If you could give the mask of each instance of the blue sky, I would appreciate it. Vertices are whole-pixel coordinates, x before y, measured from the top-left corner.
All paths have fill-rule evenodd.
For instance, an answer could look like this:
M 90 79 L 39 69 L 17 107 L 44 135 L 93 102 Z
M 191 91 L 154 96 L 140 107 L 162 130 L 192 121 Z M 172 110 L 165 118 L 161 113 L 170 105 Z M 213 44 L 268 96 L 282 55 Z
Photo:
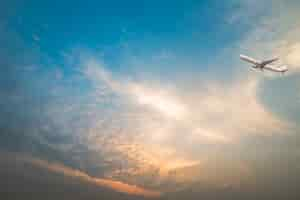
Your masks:
M 296 182 L 300 180 L 297 172 L 299 153 L 300 54 L 298 11 L 300 7 L 298 1 L 248 1 L 194 1 L 104 1 L 75 2 L 67 1 L 58 2 L 48 1 L 4 2 L 0 18 L 1 64 L 0 109 L 1 127 L 0 154 L 3 158 L 0 164 L 10 164 L 9 157 L 14 157 L 20 165 L 24 163 L 45 171 L 50 178 L 54 173 L 78 179 L 80 187 L 89 184 L 134 196 L 164 197 L 170 195 L 189 195 L 192 189 L 191 200 L 205 194 L 211 195 L 220 192 L 226 197 L 228 190 L 248 195 L 255 191 L 263 196 L 275 192 L 286 194 L 285 188 L 277 192 L 278 180 L 283 180 L 285 185 L 293 187 L 298 184 L 288 182 L 294 176 Z M 287 64 L 290 70 L 285 76 L 264 72 L 255 72 L 238 59 L 241 52 L 259 59 L 280 56 L 280 64 Z M 37 175 L 31 171 L 29 176 L 34 179 Z M 16 178 L 19 172 L 12 172 L 11 176 Z M 267 187 L 267 191 L 260 191 L 261 187 Z
M 125 47 L 120 46 L 125 43 L 130 45 L 130 49 L 134 54 L 143 55 L 152 54 L 163 49 L 172 49 L 176 55 L 187 59 L 196 58 L 206 60 L 213 57 L 221 50 L 229 44 L 239 39 L 249 26 L 241 24 L 230 24 L 226 21 L 230 18 L 230 10 L 240 7 L 238 2 L 235 6 L 233 3 L 227 4 L 214 1 L 196 1 L 183 2 L 177 1 L 167 2 L 154 1 L 148 2 L 132 1 L 116 6 L 116 2 L 73 2 L 71 7 L 69 2 L 65 2 L 57 4 L 50 2 L 28 1 L 25 6 L 20 6 L 17 10 L 18 15 L 12 17 L 11 24 L 22 36 L 28 45 L 37 45 L 43 52 L 56 57 L 60 55 L 60 51 L 73 48 L 77 46 L 83 47 L 95 50 L 102 50 L 114 57 L 118 56 Z

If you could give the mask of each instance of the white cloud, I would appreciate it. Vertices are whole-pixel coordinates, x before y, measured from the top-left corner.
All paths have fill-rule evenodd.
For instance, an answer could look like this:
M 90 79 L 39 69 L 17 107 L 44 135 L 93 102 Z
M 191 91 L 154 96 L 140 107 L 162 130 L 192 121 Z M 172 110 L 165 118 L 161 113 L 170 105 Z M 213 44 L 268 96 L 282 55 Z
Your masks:
M 174 91 L 170 91 L 162 85 L 148 85 L 141 83 L 129 81 L 114 80 L 109 72 L 108 72 L 100 65 L 93 66 L 88 64 L 86 69 L 88 78 L 94 81 L 98 79 L 95 83 L 98 84 L 104 82 L 115 92 L 127 101 L 129 100 L 133 104 L 150 109 L 154 112 L 158 113 L 167 120 L 175 120 L 176 124 L 174 127 L 181 127 L 194 135 L 201 130 L 206 130 L 206 133 L 199 134 L 199 136 L 225 141 L 225 138 L 232 139 L 242 135 L 253 134 L 271 134 L 280 132 L 285 127 L 283 122 L 264 108 L 257 98 L 258 79 L 251 77 L 247 80 L 237 81 L 230 86 L 223 86 L 215 81 L 208 81 L 206 87 L 202 84 L 202 89 L 197 87 L 191 88 L 189 92 Z M 152 112 L 142 112 L 148 116 Z M 169 130 L 173 131 L 171 127 Z
M 129 93 L 132 95 L 134 100 L 139 104 L 143 106 L 148 106 L 159 112 L 167 117 L 175 119 L 180 119 L 184 118 L 186 114 L 186 110 L 185 106 L 176 96 L 171 94 L 167 91 L 162 88 L 155 88 L 147 87 L 141 84 L 133 83 L 132 83 L 128 85 L 128 87 Z
M 118 80 L 114 80 L 111 73 L 104 69 L 104 64 L 94 59 L 90 59 L 83 63 L 85 67 L 84 72 L 87 77 L 94 82 L 96 87 L 104 87 L 108 88 L 113 92 L 122 95 L 131 100 L 139 105 L 143 106 L 148 107 L 168 117 L 175 118 L 173 119 L 179 118 L 178 119 L 185 115 L 185 108 L 178 98 L 169 91 L 168 91 L 163 88 L 152 88 L 142 84 L 137 83 L 130 81 Z
M 89 147 L 101 151 L 114 167 L 105 175 L 127 180 L 132 184 L 147 179 L 157 187 L 169 181 L 184 182 L 195 181 L 188 169 L 200 169 L 205 172 L 207 168 L 211 168 L 215 164 L 205 152 L 199 150 L 203 146 L 210 148 L 220 145 L 234 146 L 240 144 L 249 137 L 275 137 L 288 132 L 292 125 L 275 115 L 262 104 L 257 94 L 262 78 L 257 74 L 243 73 L 243 78 L 233 77 L 233 81 L 225 85 L 220 82 L 209 79 L 194 81 L 192 87 L 185 87 L 185 91 L 178 89 L 167 87 L 164 83 L 153 80 L 133 81 L 131 77 L 117 76 L 106 69 L 105 63 L 95 57 L 82 58 L 83 71 L 87 79 L 91 81 L 95 89 L 93 96 L 97 100 L 113 94 L 113 98 L 118 99 L 119 105 L 113 114 L 111 122 L 103 122 L 104 115 L 101 109 L 93 125 L 84 134 Z M 283 64 L 288 64 L 293 74 L 297 69 L 299 45 L 295 41 L 298 31 L 294 28 L 288 33 L 282 28 L 276 28 L 283 21 L 270 19 L 269 15 L 261 18 L 254 30 L 245 35 L 236 45 L 231 54 L 239 55 L 235 51 L 251 52 L 252 56 L 260 58 L 277 55 L 282 59 Z M 197 176 L 197 180 L 211 181 L 217 177 L 212 176 L 213 172 L 208 170 L 209 177 L 202 173 Z M 226 170 L 221 170 L 224 178 L 222 185 L 237 181 L 235 176 L 226 177 Z M 235 165 L 228 168 L 241 172 L 248 167 L 239 167 Z M 184 167 L 176 177 L 168 176 L 173 171 Z M 116 169 L 115 163 L 121 163 L 121 167 Z M 218 165 L 225 164 L 230 161 L 221 161 Z M 203 161 L 209 163 L 202 168 Z M 290 19 L 282 20 L 291 23 Z M 277 9 L 273 8 L 271 13 Z
M 300 43 L 296 41 L 292 42 L 282 42 L 282 43 L 278 49 L 278 55 L 279 53 L 282 57 L 282 60 L 284 64 L 288 65 L 289 71 L 293 73 L 295 72 L 299 72 L 300 70 Z M 300 34 L 300 29 L 299 32 Z
M 289 52 L 288 50 L 286 58 L 288 63 L 288 64 L 296 66 L 298 66 L 296 65 L 300 66 L 300 43 L 294 43 L 296 44 L 292 44 L 289 48 Z
M 249 136 L 273 136 L 277 134 L 283 134 L 289 129 L 290 125 L 266 109 L 257 96 L 259 80 L 253 76 L 249 76 L 246 80 L 236 80 L 231 84 L 226 86 L 216 81 L 208 80 L 204 82 L 199 82 L 185 91 L 171 89 L 162 84 L 151 81 L 151 85 L 144 82 L 138 82 L 122 77 L 117 79 L 112 73 L 104 69 L 105 65 L 95 59 L 93 61 L 87 60 L 83 68 L 87 79 L 91 80 L 98 89 L 103 87 L 115 94 L 119 101 L 127 102 L 117 111 L 113 122 L 103 130 L 103 123 L 92 128 L 85 134 L 88 139 L 89 145 L 107 152 L 109 156 L 116 155 L 114 162 L 121 162 L 125 159 L 128 163 L 122 166 L 122 170 L 113 169 L 108 175 L 135 182 L 139 180 L 138 177 L 147 177 L 154 183 L 160 184 L 165 181 L 171 180 L 179 182 L 183 181 L 177 177 L 170 177 L 168 174 L 175 169 L 196 164 L 207 158 L 203 153 L 194 151 L 200 145 L 238 145 L 241 141 Z M 112 132 L 110 137 L 99 135 L 99 131 Z M 194 180 L 187 177 L 189 173 L 185 172 L 184 180 Z M 153 175 L 156 170 L 160 172 Z

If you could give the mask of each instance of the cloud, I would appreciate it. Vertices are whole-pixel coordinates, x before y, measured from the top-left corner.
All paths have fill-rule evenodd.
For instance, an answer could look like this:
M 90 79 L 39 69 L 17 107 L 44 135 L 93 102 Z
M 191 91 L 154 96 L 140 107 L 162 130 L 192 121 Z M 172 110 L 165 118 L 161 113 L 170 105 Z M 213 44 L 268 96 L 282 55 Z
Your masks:
M 139 105 L 149 107 L 162 114 L 168 117 L 175 118 L 173 119 L 180 118 L 187 113 L 184 106 L 176 96 L 171 94 L 171 92 L 166 90 L 163 88 L 152 88 L 142 84 L 136 83 L 131 81 L 117 80 L 113 79 L 111 73 L 105 69 L 105 65 L 101 62 L 93 58 L 87 58 L 89 59 L 83 62 L 84 68 L 84 73 L 88 78 L 94 82 L 96 88 L 102 89 L 98 87 L 103 87 L 108 88 L 113 92 L 125 96 Z
M 131 84 L 130 84 L 128 89 L 137 103 L 143 106 L 148 106 L 159 112 L 167 117 L 177 119 L 182 119 L 186 114 L 186 109 L 183 103 L 180 102 L 180 101 L 176 96 L 169 93 L 165 90 L 161 88 L 150 88 L 140 84 L 133 83 Z
M 248 74 L 245 80 L 237 79 L 228 85 L 224 85 L 220 82 L 213 80 L 200 81 L 185 90 L 170 88 L 161 82 L 157 82 L 153 80 L 135 81 L 125 76 L 116 76 L 111 72 L 107 70 L 103 61 L 99 61 L 94 57 L 89 57 L 83 62 L 82 69 L 87 79 L 91 81 L 97 93 L 113 95 L 122 106 L 117 108 L 113 116 L 115 123 L 111 122 L 108 126 L 102 123 L 97 123 L 85 133 L 89 146 L 105 153 L 106 157 L 110 157 L 110 163 L 119 163 L 122 167 L 114 167 L 106 173 L 107 177 L 113 177 L 135 183 L 147 182 L 151 187 L 160 188 L 163 184 L 166 190 L 178 189 L 184 185 L 195 181 L 192 174 L 188 173 L 188 170 L 182 170 L 180 174 L 169 176 L 177 169 L 198 165 L 204 161 L 209 164 L 205 165 L 205 171 L 212 167 L 213 163 L 207 154 L 210 150 L 214 150 L 217 146 L 230 145 L 238 145 L 250 137 L 271 137 L 284 134 L 290 128 L 290 124 L 272 113 L 261 103 L 258 97 L 259 79 Z M 204 174 L 198 174 L 197 179 L 206 182 L 213 181 L 217 186 L 232 182 L 236 177 L 224 176 L 224 181 L 210 180 L 204 178 Z M 98 131 L 103 131 L 105 125 L 106 136 L 101 136 Z M 231 168 L 242 172 L 240 168 L 232 166 Z M 220 165 L 224 165 L 229 161 L 225 161 Z M 166 184 L 173 185 L 169 189 Z M 202 145 L 206 150 L 201 150 Z M 242 180 L 247 183 L 247 178 Z
M 40 149 L 32 146 L 46 146 L 56 150 L 66 160 L 81 169 L 81 171 L 58 164 L 36 159 L 30 161 L 35 165 L 66 176 L 77 177 L 81 180 L 121 192 L 146 196 L 157 196 L 161 193 L 144 188 L 158 189 L 163 192 L 176 191 L 195 184 L 219 187 L 230 185 L 237 187 L 241 184 L 251 183 L 256 172 L 246 160 L 247 153 L 256 149 L 256 145 L 248 141 L 254 138 L 258 141 L 263 139 L 272 141 L 289 133 L 292 125 L 275 114 L 262 102 L 258 93 L 262 88 L 263 78 L 258 74 L 253 75 L 250 71 L 231 75 L 221 73 L 218 78 L 229 77 L 233 79 L 225 83 L 204 75 L 199 78 L 200 73 L 193 72 L 197 78 L 193 80 L 182 73 L 177 80 L 160 81 L 145 76 L 143 80 L 136 80 L 128 74 L 117 72 L 117 67 L 109 65 L 97 55 L 88 56 L 83 52 L 79 51 L 80 56 L 66 54 L 66 65 L 74 66 L 79 56 L 81 74 L 76 77 L 56 70 L 45 80 L 37 73 L 31 84 L 41 86 L 37 93 L 46 99 L 36 98 L 36 88 L 21 105 L 20 116 L 26 107 L 30 113 L 36 110 L 35 117 L 29 120 L 33 124 L 27 131 L 35 140 L 28 140 L 29 149 Z M 231 55 L 238 55 L 241 51 L 259 58 L 278 55 L 284 64 L 290 65 L 290 73 L 298 72 L 299 30 L 290 24 L 297 18 L 295 13 L 283 19 L 281 14 L 274 18 L 276 14 L 281 13 L 281 9 L 273 5 L 266 16 L 252 17 L 261 13 L 265 8 L 256 1 L 247 1 L 247 6 L 238 8 L 238 13 L 229 20 L 231 24 L 242 23 L 249 24 L 253 18 L 257 19 L 254 29 L 242 35 L 241 39 L 237 41 L 234 51 L 228 48 L 225 52 Z M 176 54 L 162 51 L 159 55 L 150 58 L 151 62 L 138 62 L 139 58 L 134 57 L 138 69 L 145 70 L 149 67 L 158 66 L 162 60 L 178 57 Z M 28 117 L 24 114 L 24 118 L 4 118 L 19 125 L 18 129 L 24 129 L 20 124 L 27 124 Z M 182 62 L 173 69 L 190 69 Z M 252 144 L 240 151 L 241 146 L 248 142 Z M 34 101 L 30 107 L 27 103 L 34 97 L 38 105 Z M 238 71 L 241 67 L 233 64 L 232 68 Z M 103 178 L 89 175 L 99 173 Z M 225 66 L 226 73 L 233 72 Z M 208 70 L 213 70 L 213 66 L 207 66 Z M 55 83 L 48 86 L 52 79 Z M 249 8 L 258 7 L 258 11 Z M 13 140 L 21 143 L 25 140 Z M 262 150 L 258 155 L 266 153 Z M 31 144 L 39 141 L 38 145 Z M 55 91 L 48 93 L 43 91 Z M 126 67 L 131 64 L 125 63 Z
M 192 100 L 193 108 L 199 108 L 199 110 L 194 109 L 194 112 L 197 113 L 198 122 L 202 129 L 212 130 L 210 136 L 216 135 L 223 136 L 223 137 L 215 139 L 219 140 L 224 137 L 230 140 L 245 136 L 249 134 L 256 134 L 261 135 L 279 133 L 287 128 L 286 123 L 281 120 L 265 108 L 259 100 L 257 94 L 257 90 L 259 82 L 255 78 L 251 78 L 248 80 L 244 80 L 236 82 L 232 85 L 226 88 L 218 84 L 209 86 L 208 90 Z
M 296 43 L 296 44 L 291 45 L 289 48 L 286 58 L 288 62 L 288 64 L 296 66 L 300 64 L 300 43 Z
M 282 42 L 279 49 L 277 50 L 279 55 L 282 55 L 283 63 L 284 63 L 289 66 L 289 71 L 294 72 L 299 72 L 300 70 L 300 43 L 296 41 L 292 42 L 291 41 L 289 42 Z M 300 33 L 300 30 L 297 32 Z
M 272 134 L 281 132 L 287 125 L 275 116 L 262 105 L 257 96 L 257 91 L 260 80 L 251 75 L 245 80 L 237 80 L 231 85 L 227 86 L 223 86 L 216 81 L 199 82 L 198 86 L 190 88 L 190 91 L 170 90 L 162 84 L 157 84 L 148 85 L 145 83 L 113 79 L 111 73 L 104 69 L 103 65 L 98 64 L 94 61 L 92 65 L 88 61 L 85 67 L 87 78 L 93 81 L 97 88 L 103 81 L 113 92 L 119 95 L 121 100 L 127 101 L 136 106 L 143 108 L 150 109 L 146 111 L 142 110 L 140 114 L 154 116 L 156 112 L 161 116 L 166 124 L 166 129 L 171 125 L 167 122 L 175 120 L 174 128 L 179 125 L 183 128 L 188 129 L 189 134 L 193 133 L 206 132 L 202 134 L 203 138 L 219 141 L 229 141 L 237 136 L 252 134 Z M 161 128 L 165 125 L 161 123 Z
M 77 178 L 79 180 L 94 184 L 98 186 L 103 187 L 109 188 L 119 192 L 126 193 L 132 195 L 142 196 L 147 197 L 158 197 L 162 194 L 158 191 L 149 190 L 135 185 L 131 185 L 118 181 L 94 177 L 91 176 L 82 171 L 68 167 L 58 163 L 53 163 L 43 160 L 35 158 L 28 156 L 16 156 L 17 160 L 22 162 L 31 164 L 37 167 L 38 167 L 49 170 L 50 172 L 54 172 L 65 176 Z
M 35 136 L 41 143 L 69 153 L 76 158 L 76 164 L 83 165 L 87 162 L 83 157 L 89 155 L 93 161 L 87 164 L 103 167 L 103 176 L 135 185 L 143 185 L 148 188 L 158 188 L 162 190 L 176 190 L 184 185 L 194 183 L 193 175 L 186 170 L 182 170 L 180 174 L 175 175 L 171 173 L 178 169 L 199 166 L 203 163 L 211 163 L 204 166 L 203 172 L 213 166 L 213 162 L 207 161 L 214 151 L 220 147 L 227 146 L 238 146 L 249 137 L 273 137 L 288 132 L 290 124 L 275 115 L 262 104 L 257 94 L 261 80 L 248 73 L 243 74 L 243 78 L 235 78 L 228 85 L 208 77 L 193 82 L 193 85 L 187 86 L 182 91 L 181 86 L 191 84 L 187 81 L 174 83 L 171 79 L 168 83 L 147 78 L 140 80 L 135 80 L 130 76 L 110 70 L 104 60 L 95 55 L 88 55 L 83 52 L 79 51 L 80 56 L 71 54 L 68 59 L 78 61 L 83 76 L 79 81 L 83 79 L 89 83 L 88 92 L 68 93 L 69 97 L 65 96 L 67 89 L 63 85 L 61 90 L 56 90 L 56 95 L 62 97 L 56 101 L 50 101 L 46 108 L 47 116 L 47 122 L 43 122 L 43 127 L 47 127 L 49 121 L 53 122 L 55 129 L 53 133 L 64 136 L 66 135 L 75 140 L 64 143 L 49 141 L 54 136 L 49 137 L 51 130 L 47 130 L 45 135 L 39 134 Z M 78 83 L 72 79 L 68 84 L 73 88 L 79 88 L 82 82 Z M 65 75 L 55 72 L 53 76 L 58 80 L 66 79 Z M 198 174 L 197 179 L 209 182 L 208 178 L 200 178 L 205 174 Z M 76 146 L 83 146 L 87 152 L 80 152 Z M 224 178 L 227 182 L 232 182 L 233 176 Z M 182 80 L 189 80 L 189 77 L 182 77 Z M 77 83 L 76 87 L 69 83 Z M 227 160 L 219 165 L 225 164 Z M 236 167 L 237 171 L 241 168 Z

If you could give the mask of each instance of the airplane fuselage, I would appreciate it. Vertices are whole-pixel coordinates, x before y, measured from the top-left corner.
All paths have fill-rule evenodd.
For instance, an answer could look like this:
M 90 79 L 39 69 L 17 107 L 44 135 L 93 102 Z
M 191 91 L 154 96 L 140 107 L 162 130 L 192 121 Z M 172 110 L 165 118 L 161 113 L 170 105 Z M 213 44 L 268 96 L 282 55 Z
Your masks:
M 262 69 L 267 65 L 265 64 L 258 64 L 251 66 L 256 69 Z
M 269 70 L 275 72 L 279 72 L 283 73 L 287 71 L 288 70 L 286 66 L 276 67 L 275 67 L 271 65 L 270 64 L 278 60 L 278 58 L 275 58 L 267 60 L 262 61 L 254 59 L 248 56 L 242 55 L 240 55 L 240 58 L 245 61 L 252 64 L 252 66 L 251 67 L 255 69 L 259 69 L 263 71 L 263 69 Z

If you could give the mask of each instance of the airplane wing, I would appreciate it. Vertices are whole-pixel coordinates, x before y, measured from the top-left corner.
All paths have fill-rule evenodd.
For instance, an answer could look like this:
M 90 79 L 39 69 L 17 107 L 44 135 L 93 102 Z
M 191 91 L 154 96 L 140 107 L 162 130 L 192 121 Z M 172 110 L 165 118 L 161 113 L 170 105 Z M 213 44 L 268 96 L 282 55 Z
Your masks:
M 275 58 L 273 59 L 262 61 L 262 65 L 267 65 L 272 63 L 278 60 L 278 58 Z
M 256 60 L 250 57 L 244 55 L 240 55 L 240 58 L 245 61 L 255 65 L 260 65 L 261 63 L 261 61 Z
M 286 66 L 276 67 L 271 65 L 267 65 L 262 69 L 264 69 L 275 72 L 281 72 L 283 73 L 289 70 L 287 68 Z

